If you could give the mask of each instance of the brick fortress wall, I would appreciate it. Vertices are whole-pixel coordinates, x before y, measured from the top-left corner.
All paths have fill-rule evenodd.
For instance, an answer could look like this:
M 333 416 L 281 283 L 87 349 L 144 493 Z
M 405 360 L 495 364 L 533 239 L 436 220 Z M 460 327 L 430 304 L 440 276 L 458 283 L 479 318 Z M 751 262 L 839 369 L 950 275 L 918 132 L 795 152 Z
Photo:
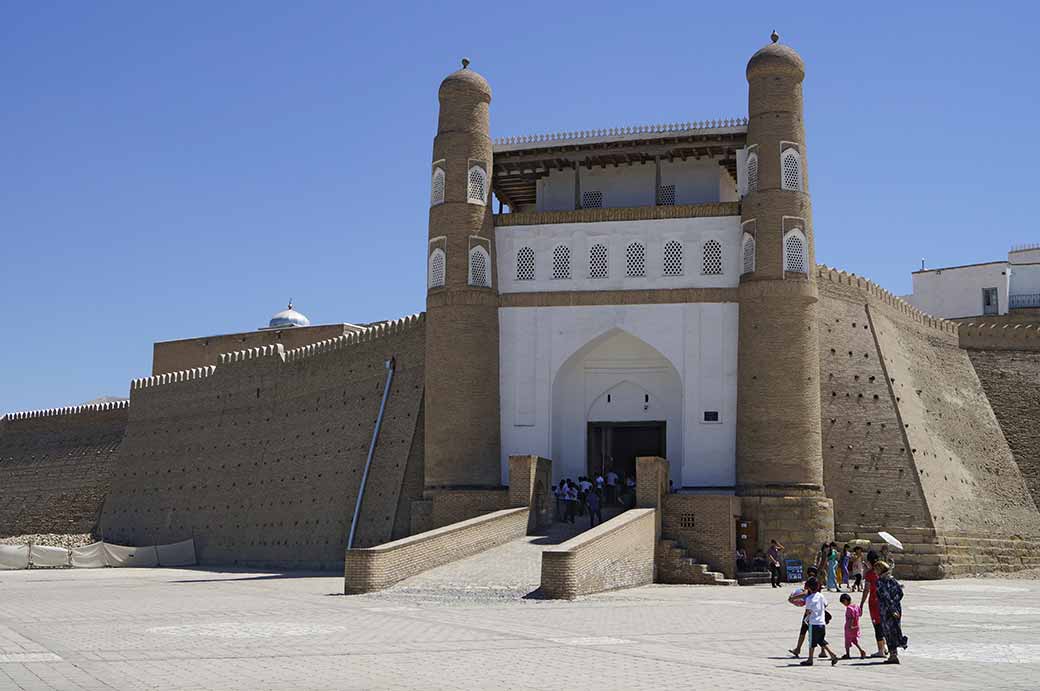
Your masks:
M 1035 502 L 1040 499 L 1040 352 L 997 350 L 972 350 L 967 351 L 993 410 L 999 422 L 1021 472 Z
M 358 547 L 378 544 L 408 534 L 410 503 L 421 496 L 422 448 L 421 424 L 424 369 L 424 319 L 418 315 L 287 352 L 279 344 L 222 355 L 218 365 L 134 381 L 130 421 L 102 519 L 104 539 L 134 545 L 172 542 L 194 536 L 200 562 L 298 568 L 341 568 L 353 510 L 385 383 L 385 360 L 396 357 L 396 370 L 367 486 L 355 543 Z
M 95 527 L 109 487 L 110 477 L 127 424 L 128 406 L 126 402 L 104 404 L 9 414 L 0 419 L 0 536 L 47 533 L 80 534 L 91 532 Z
M 855 536 L 874 537 L 881 528 L 902 537 L 909 549 L 900 559 L 902 575 L 931 578 L 985 570 L 1011 570 L 1034 564 L 1035 541 L 1040 537 L 1040 517 L 966 352 L 959 347 L 956 323 L 930 318 L 866 280 L 820 266 L 821 389 L 825 486 L 834 503 L 836 532 L 840 540 Z

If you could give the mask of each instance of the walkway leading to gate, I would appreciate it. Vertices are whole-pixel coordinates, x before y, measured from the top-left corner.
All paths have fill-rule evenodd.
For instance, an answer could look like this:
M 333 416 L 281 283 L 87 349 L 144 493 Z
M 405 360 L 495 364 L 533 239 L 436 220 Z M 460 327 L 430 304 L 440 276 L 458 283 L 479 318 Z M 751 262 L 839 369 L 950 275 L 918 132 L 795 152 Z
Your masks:
M 412 595 L 421 600 L 461 600 L 479 597 L 481 599 L 498 596 L 504 599 L 514 599 L 526 596 L 539 589 L 541 578 L 541 554 L 544 549 L 560 544 L 590 528 L 588 515 L 577 517 L 575 524 L 556 522 L 541 535 L 528 535 L 475 555 L 434 568 L 402 581 L 383 592 L 390 596 Z M 609 520 L 622 511 L 618 508 L 605 508 L 603 520 Z

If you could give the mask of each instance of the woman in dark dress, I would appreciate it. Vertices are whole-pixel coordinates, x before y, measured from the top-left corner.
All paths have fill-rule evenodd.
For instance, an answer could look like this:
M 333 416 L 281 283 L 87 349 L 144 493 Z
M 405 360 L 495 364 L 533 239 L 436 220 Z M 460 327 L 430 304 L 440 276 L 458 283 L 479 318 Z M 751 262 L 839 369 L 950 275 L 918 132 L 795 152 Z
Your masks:
M 881 626 L 889 653 L 886 663 L 899 665 L 898 648 L 907 648 L 908 638 L 902 634 L 901 625 L 903 589 L 901 585 L 891 574 L 891 567 L 887 562 L 879 560 L 874 567 L 878 575 L 877 592 L 880 609 Z

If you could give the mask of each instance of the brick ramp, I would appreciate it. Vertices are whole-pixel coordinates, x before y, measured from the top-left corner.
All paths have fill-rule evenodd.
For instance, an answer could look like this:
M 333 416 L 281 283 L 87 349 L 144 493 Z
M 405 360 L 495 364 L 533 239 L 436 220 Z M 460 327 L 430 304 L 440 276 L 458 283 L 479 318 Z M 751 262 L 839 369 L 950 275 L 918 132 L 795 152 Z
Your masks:
M 383 591 L 390 597 L 411 596 L 419 600 L 514 599 L 526 596 L 539 588 L 541 577 L 541 558 L 544 550 L 560 544 L 589 528 L 588 517 L 579 517 L 575 524 L 555 523 L 541 534 L 524 536 L 478 554 L 437 567 L 406 579 Z

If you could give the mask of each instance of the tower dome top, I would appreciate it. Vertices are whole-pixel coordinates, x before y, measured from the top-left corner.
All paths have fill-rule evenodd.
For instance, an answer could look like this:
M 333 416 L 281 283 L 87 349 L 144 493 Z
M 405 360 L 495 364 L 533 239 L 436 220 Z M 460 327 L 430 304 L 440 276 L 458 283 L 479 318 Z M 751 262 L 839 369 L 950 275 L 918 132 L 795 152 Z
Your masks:
M 310 326 L 310 321 L 306 316 L 294 309 L 291 300 L 286 310 L 281 311 L 275 314 L 270 320 L 268 328 L 288 328 L 300 326 Z
M 771 36 L 771 42 L 756 52 L 749 61 L 746 70 L 746 75 L 748 79 L 758 76 L 770 75 L 795 77 L 799 79 L 804 78 L 805 65 L 801 57 L 792 47 L 778 43 L 779 35 L 774 31 Z
M 491 87 L 485 78 L 474 70 L 469 69 L 470 61 L 466 58 L 462 58 L 462 68 L 448 75 L 441 83 L 439 93 L 442 98 L 448 93 L 471 95 L 490 102 L 491 96 Z

